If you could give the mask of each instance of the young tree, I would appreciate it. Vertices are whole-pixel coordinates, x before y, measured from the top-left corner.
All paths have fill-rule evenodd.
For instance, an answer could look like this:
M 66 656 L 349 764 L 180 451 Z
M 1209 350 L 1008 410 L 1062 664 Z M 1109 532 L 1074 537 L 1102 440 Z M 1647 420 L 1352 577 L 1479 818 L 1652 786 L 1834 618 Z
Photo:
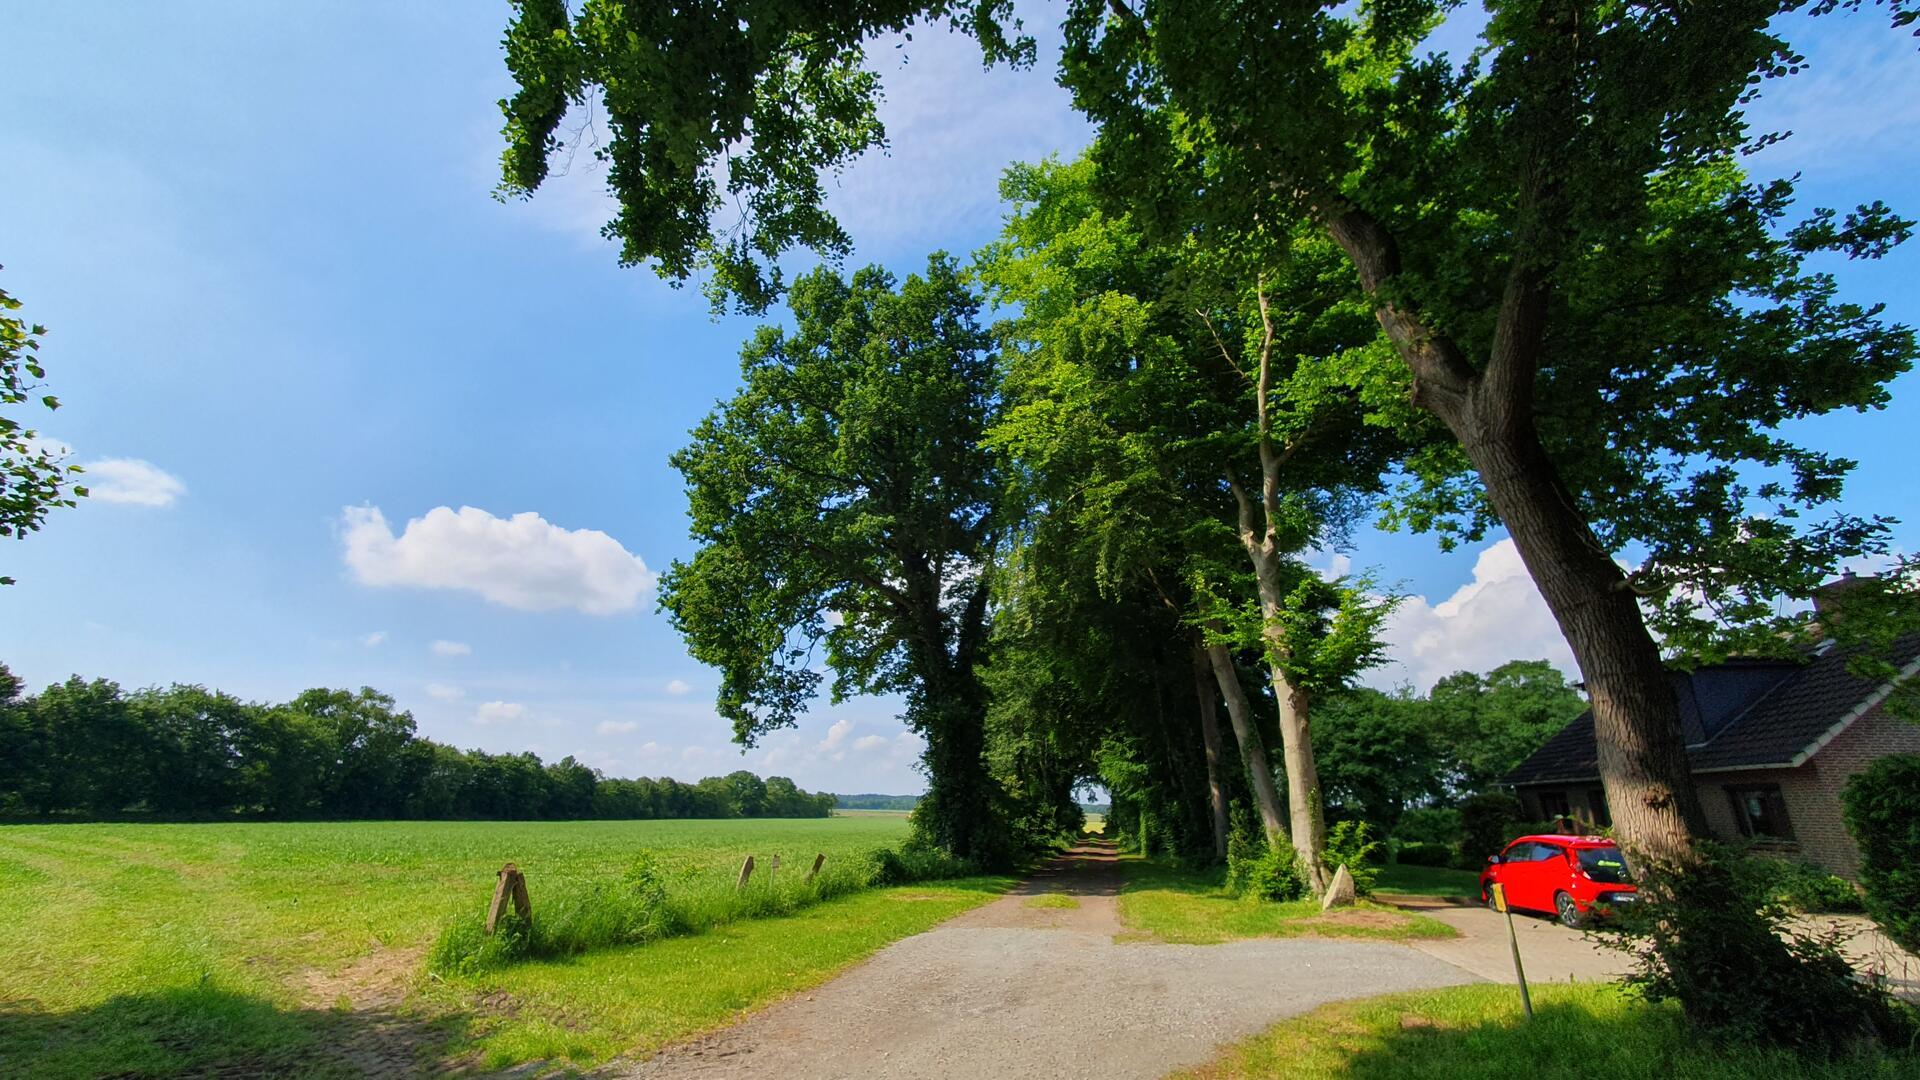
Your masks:
M 661 601 L 697 659 L 721 669 L 718 705 L 744 746 L 793 721 L 816 691 L 820 659 L 835 672 L 834 694 L 902 692 L 909 698 L 905 722 L 926 738 L 930 791 L 916 819 L 935 841 L 957 854 L 992 856 L 1004 847 L 983 755 L 986 699 L 977 674 L 987 636 L 989 569 L 1003 528 L 996 507 L 1002 477 L 980 440 L 999 410 L 992 338 L 978 323 L 979 303 L 950 259 L 936 255 L 924 274 L 898 282 L 882 269 L 867 268 L 846 279 L 824 268 L 797 281 L 789 297 L 796 329 L 762 328 L 742 352 L 743 389 L 695 429 L 693 443 L 671 459 L 687 480 L 697 554 L 665 575 Z
M 62 452 L 38 441 L 36 431 L 0 411 L 0 538 L 21 539 L 40 528 L 47 512 L 56 507 L 73 507 L 87 489 L 71 481 L 81 468 L 64 464 Z M 40 388 L 35 381 L 46 377 L 37 355 L 45 327 L 28 324 L 14 314 L 23 304 L 0 288 L 0 406 L 10 407 L 29 403 Z M 50 411 L 60 404 L 54 395 L 38 395 L 38 402 Z M 12 584 L 14 579 L 0 574 L 0 585 Z

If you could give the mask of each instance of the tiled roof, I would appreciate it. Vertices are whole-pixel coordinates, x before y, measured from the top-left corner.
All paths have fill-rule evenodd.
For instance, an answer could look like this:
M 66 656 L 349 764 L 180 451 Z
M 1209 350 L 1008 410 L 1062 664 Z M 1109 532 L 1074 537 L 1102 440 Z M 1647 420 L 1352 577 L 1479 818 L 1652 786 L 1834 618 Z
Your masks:
M 1691 765 L 1695 772 L 1795 764 L 1796 758 L 1814 748 L 1833 727 L 1880 689 L 1880 682 L 1857 678 L 1848 669 L 1849 652 L 1834 648 L 1799 663 L 1740 660 L 1704 668 L 1692 675 L 1675 673 L 1675 685 L 1681 703 Z M 1590 709 L 1564 728 L 1505 777 L 1508 784 L 1524 784 L 1597 779 L 1598 769 L 1593 721 Z M 1902 668 L 1920 656 L 1919 633 L 1898 640 L 1887 658 Z

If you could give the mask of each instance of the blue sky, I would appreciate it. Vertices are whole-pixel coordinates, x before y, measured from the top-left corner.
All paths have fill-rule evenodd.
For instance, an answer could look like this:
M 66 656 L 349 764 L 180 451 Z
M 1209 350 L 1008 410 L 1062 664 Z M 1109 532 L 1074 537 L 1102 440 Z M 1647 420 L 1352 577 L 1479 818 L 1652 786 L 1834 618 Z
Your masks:
M 697 777 L 744 766 L 834 790 L 919 791 L 914 742 L 883 699 L 826 708 L 742 758 L 710 707 L 715 678 L 691 660 L 653 604 L 650 576 L 689 552 L 680 481 L 665 462 L 700 416 L 737 384 L 736 351 L 753 322 L 710 319 L 703 297 L 618 265 L 596 228 L 607 214 L 597 175 L 583 163 L 527 204 L 492 201 L 500 98 L 509 88 L 498 50 L 505 5 L 199 4 L 11 7 L 0 17 L 7 122 L 0 134 L 0 282 L 52 331 L 42 352 L 65 409 L 36 422 L 92 468 L 98 496 L 0 553 L 0 568 L 21 581 L 0 593 L 0 657 L 36 687 L 75 672 L 137 686 L 183 680 L 276 700 L 313 685 L 378 686 L 413 711 L 424 734 L 463 746 L 575 755 L 612 773 Z M 967 253 L 997 230 L 996 176 L 1005 163 L 1078 148 L 1088 136 L 1048 73 L 981 73 L 971 45 L 937 32 L 874 56 L 887 78 L 893 153 L 858 164 L 834 196 L 864 260 L 912 270 L 935 247 Z M 1804 41 L 1814 69 L 1762 102 L 1763 116 L 1797 134 L 1760 164 L 1804 174 L 1805 204 L 1848 206 L 1875 197 L 1920 214 L 1920 53 L 1872 16 L 1829 19 Z M 1363 533 L 1349 557 L 1415 592 L 1393 628 L 1396 661 L 1373 681 L 1426 683 L 1450 670 L 1567 653 L 1506 544 L 1441 555 L 1428 538 Z M 1862 460 L 1847 506 L 1915 519 L 1912 432 L 1920 422 L 1920 378 L 1906 377 L 1887 412 L 1807 424 L 1808 439 Z M 1920 322 L 1920 244 L 1881 263 L 1839 266 L 1846 293 Z M 1899 529 L 1904 549 L 1920 547 L 1918 520 Z

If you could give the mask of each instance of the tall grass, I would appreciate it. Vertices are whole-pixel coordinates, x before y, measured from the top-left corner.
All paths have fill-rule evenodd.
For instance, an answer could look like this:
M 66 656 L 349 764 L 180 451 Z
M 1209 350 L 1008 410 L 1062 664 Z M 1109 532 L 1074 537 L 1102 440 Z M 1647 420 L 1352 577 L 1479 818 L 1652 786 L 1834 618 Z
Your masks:
M 797 866 L 780 871 L 760 870 L 740 889 L 731 873 L 721 874 L 709 867 L 673 866 L 654 852 L 642 851 L 618 878 L 565 878 L 544 882 L 534 900 L 532 920 L 504 914 L 492 935 L 486 933 L 481 912 L 467 913 L 447 923 L 428 954 L 429 970 L 442 975 L 468 975 L 525 960 L 559 958 L 612 947 L 639 945 L 665 938 L 697 934 L 739 921 L 788 915 L 833 898 L 880 886 L 970 876 L 980 872 L 974 864 L 917 845 L 876 848 L 857 858 L 830 860 L 812 880 Z

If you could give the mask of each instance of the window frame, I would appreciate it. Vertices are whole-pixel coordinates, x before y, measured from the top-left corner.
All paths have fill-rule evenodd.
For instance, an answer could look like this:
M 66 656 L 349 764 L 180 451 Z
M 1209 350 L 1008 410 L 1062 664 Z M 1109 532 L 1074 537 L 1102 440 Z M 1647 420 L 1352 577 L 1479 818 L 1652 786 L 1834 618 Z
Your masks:
M 1781 786 L 1777 783 L 1744 783 L 1725 785 L 1724 789 L 1729 797 L 1736 827 L 1742 837 L 1760 843 L 1791 844 L 1797 842 L 1792 821 Z M 1748 797 L 1758 796 L 1762 802 L 1764 821 L 1756 821 L 1749 809 Z M 1761 824 L 1776 826 L 1779 831 L 1762 831 Z

